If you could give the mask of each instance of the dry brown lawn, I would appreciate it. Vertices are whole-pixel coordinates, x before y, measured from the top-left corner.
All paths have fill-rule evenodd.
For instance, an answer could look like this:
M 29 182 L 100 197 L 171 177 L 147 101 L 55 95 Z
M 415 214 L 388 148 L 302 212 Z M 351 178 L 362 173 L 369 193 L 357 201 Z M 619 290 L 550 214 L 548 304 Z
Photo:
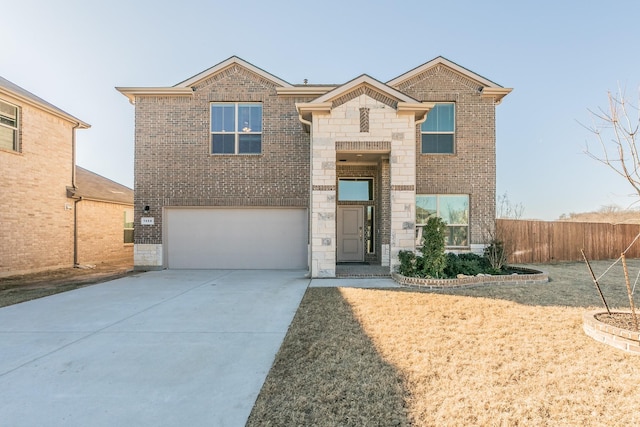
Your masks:
M 67 291 L 133 274 L 133 261 L 131 259 L 118 261 L 104 262 L 87 269 L 75 268 L 71 267 L 8 277 L 0 277 L 0 307 L 7 306 Z
M 402 425 L 429 426 L 640 426 L 640 358 L 597 342 L 583 334 L 581 317 L 586 308 L 601 307 L 601 303 L 583 263 L 565 263 L 539 267 L 549 271 L 552 282 L 542 285 L 514 285 L 431 292 L 404 289 L 382 290 L 345 288 L 309 288 L 291 326 L 248 422 L 248 426 L 379 426 Z M 603 281 L 603 288 L 611 307 L 628 307 L 622 270 L 616 267 Z M 634 259 L 631 263 L 634 282 L 640 263 Z M 602 272 L 610 262 L 595 262 L 597 273 Z

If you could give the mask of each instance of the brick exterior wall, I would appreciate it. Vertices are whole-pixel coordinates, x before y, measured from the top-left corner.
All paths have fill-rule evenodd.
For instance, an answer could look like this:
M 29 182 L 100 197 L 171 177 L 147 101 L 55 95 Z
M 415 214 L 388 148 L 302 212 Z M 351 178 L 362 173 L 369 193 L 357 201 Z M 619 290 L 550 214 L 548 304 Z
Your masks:
M 61 267 L 73 266 L 73 200 L 66 198 L 66 187 L 71 185 L 72 175 L 72 124 L 10 97 L 3 96 L 2 100 L 20 107 L 20 153 L 0 150 L 0 225 L 0 276 L 32 272 Z
M 78 264 L 95 264 L 112 261 L 133 261 L 133 244 L 124 244 L 124 210 L 132 209 L 132 205 L 126 205 L 88 200 L 83 200 L 76 205 L 78 220 Z
M 309 205 L 309 134 L 304 131 L 295 107 L 295 102 L 307 102 L 312 98 L 278 97 L 274 83 L 237 65 L 233 66 L 194 85 L 194 97 L 137 97 L 135 105 L 136 132 L 135 137 L 135 244 L 152 252 L 160 249 L 154 246 L 162 244 L 162 210 L 164 206 L 284 206 L 297 207 Z M 263 107 L 262 155 L 210 155 L 210 102 L 261 102 Z M 154 216 L 154 226 L 140 226 L 140 216 Z M 145 205 L 151 207 L 148 215 L 142 212 Z
M 485 243 L 483 237 L 483 229 L 494 226 L 495 210 L 496 166 L 495 107 L 494 99 L 482 98 L 478 84 L 442 66 L 437 66 L 402 83 L 397 89 L 421 101 L 434 102 L 456 102 L 455 155 L 431 155 L 421 154 L 421 136 L 419 126 L 416 130 L 417 173 L 416 180 L 416 194 L 468 194 L 470 205 L 470 241 L 471 245 Z
M 371 172 L 376 182 L 376 228 L 380 230 L 376 240 L 376 253 L 366 259 L 394 267 L 399 250 L 415 248 L 415 194 L 468 194 L 470 202 L 470 242 L 472 249 L 483 243 L 483 229 L 493 226 L 495 214 L 495 104 L 493 98 L 482 98 L 478 83 L 442 65 L 438 65 L 399 84 L 396 89 L 421 102 L 456 102 L 455 155 L 421 155 L 421 134 L 412 114 L 397 111 L 397 100 L 369 85 L 360 86 L 331 100 L 331 111 L 313 111 L 311 135 L 305 131 L 299 120 L 296 103 L 312 102 L 318 96 L 277 95 L 276 83 L 236 63 L 193 85 L 193 96 L 165 96 L 137 95 L 135 101 L 135 258 L 151 266 L 163 266 L 163 208 L 173 206 L 258 206 L 310 207 L 310 266 L 312 274 L 322 277 L 335 275 L 336 227 L 335 221 L 337 178 L 363 172 L 336 165 L 336 152 L 358 151 L 380 153 L 379 164 Z M 262 153 L 258 155 L 210 155 L 210 102 L 261 102 L 263 107 Z M 141 216 L 154 218 L 154 225 L 140 225 Z M 143 212 L 144 206 L 149 206 L 149 212 Z

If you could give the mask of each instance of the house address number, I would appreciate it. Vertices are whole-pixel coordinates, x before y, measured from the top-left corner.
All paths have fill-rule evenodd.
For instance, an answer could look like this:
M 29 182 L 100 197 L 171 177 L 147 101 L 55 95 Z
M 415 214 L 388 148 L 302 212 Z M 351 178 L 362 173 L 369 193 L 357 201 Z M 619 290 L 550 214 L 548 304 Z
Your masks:
M 141 217 L 141 225 L 154 225 L 154 217 Z

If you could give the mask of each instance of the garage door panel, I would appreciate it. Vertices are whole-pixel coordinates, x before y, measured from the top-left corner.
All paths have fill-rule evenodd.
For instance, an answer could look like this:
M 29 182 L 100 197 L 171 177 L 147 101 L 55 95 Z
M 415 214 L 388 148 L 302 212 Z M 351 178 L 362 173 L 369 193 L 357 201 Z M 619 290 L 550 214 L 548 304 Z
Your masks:
M 167 258 L 168 268 L 242 269 L 307 269 L 307 215 L 305 209 L 182 209 L 173 208 L 165 210 Z

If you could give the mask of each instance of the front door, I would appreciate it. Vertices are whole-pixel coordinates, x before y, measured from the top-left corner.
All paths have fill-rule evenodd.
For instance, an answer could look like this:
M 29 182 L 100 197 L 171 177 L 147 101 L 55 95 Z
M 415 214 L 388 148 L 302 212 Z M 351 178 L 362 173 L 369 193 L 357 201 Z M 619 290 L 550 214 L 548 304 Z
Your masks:
M 338 206 L 337 209 L 338 216 L 337 221 L 337 262 L 359 262 L 364 261 L 364 208 L 361 206 Z

